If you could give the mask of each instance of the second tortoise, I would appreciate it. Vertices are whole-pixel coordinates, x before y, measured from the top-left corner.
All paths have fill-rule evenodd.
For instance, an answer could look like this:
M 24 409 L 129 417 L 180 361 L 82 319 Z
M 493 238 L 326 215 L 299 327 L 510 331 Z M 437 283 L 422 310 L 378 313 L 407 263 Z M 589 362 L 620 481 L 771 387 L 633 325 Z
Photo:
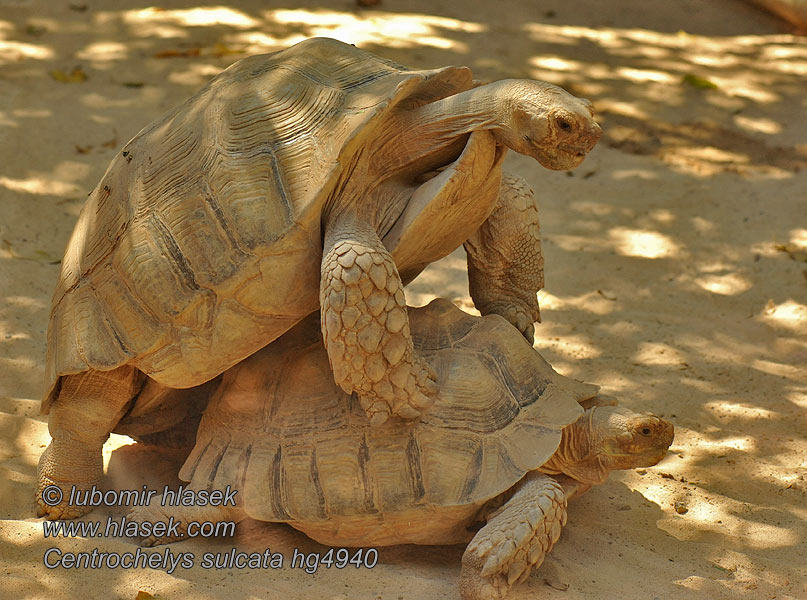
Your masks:
M 657 417 L 606 404 L 593 386 L 558 375 L 508 322 L 496 315 L 473 318 L 444 300 L 434 300 L 427 308 L 411 309 L 414 344 L 436 371 L 441 390 L 433 406 L 416 422 L 392 419 L 380 426 L 370 427 L 356 399 L 333 384 L 315 320 L 306 321 L 271 345 L 228 371 L 202 417 L 195 447 L 179 474 L 194 490 L 236 489 L 237 508 L 159 506 L 159 499 L 131 514 L 140 521 L 236 521 L 248 516 L 259 520 L 286 523 L 328 546 L 371 546 L 469 543 L 463 557 L 460 589 L 465 600 L 487 600 L 504 597 L 512 585 L 525 579 L 551 549 L 565 523 L 567 499 L 606 479 L 611 470 L 651 466 L 663 458 L 673 438 L 673 425 Z M 149 543 L 173 541 L 164 538 L 145 540 Z

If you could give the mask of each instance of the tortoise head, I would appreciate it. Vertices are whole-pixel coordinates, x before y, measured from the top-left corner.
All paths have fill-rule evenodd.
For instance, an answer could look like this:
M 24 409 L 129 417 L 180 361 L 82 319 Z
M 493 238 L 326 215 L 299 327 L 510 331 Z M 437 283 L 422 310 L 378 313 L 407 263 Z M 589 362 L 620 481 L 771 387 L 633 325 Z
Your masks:
M 673 440 L 674 430 L 672 423 L 649 413 L 637 413 L 625 408 L 609 406 L 591 409 L 590 427 L 594 430 L 595 445 L 592 449 L 610 469 L 627 469 L 653 466 L 664 458 Z
M 497 141 L 517 152 L 532 157 L 546 168 L 554 170 L 568 170 L 579 166 L 598 141 L 602 133 L 600 126 L 596 123 L 592 104 L 587 100 L 573 96 L 561 88 L 545 82 L 526 80 L 505 80 L 494 85 L 501 85 L 496 91 L 500 125 L 494 131 Z
M 600 406 L 589 409 L 575 422 L 564 428 L 560 446 L 550 461 L 553 469 L 584 483 L 595 484 L 603 482 L 612 470 L 654 466 L 664 458 L 673 440 L 674 430 L 672 423 L 649 413 L 637 413 L 626 408 L 615 406 Z

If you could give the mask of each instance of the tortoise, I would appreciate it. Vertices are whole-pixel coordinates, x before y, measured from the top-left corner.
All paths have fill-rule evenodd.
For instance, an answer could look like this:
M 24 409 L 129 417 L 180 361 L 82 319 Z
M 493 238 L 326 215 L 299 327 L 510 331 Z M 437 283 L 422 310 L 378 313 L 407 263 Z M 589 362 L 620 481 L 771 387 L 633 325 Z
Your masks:
M 39 464 L 39 512 L 55 519 L 76 516 L 81 508 L 43 504 L 40 491 L 48 484 L 90 486 L 102 477 L 101 444 L 144 386 L 186 389 L 205 383 L 267 344 L 318 309 L 335 381 L 347 391 L 356 392 L 368 416 L 378 425 L 391 414 L 415 418 L 437 393 L 433 373 L 412 348 L 403 287 L 432 262 L 466 243 L 471 294 L 480 312 L 502 314 L 531 339 L 539 310 L 535 292 L 543 286 L 536 199 L 522 179 L 502 175 L 501 164 L 508 148 L 533 157 L 550 170 L 577 167 L 601 136 L 590 103 L 547 83 L 513 79 L 477 86 L 464 66 L 414 71 L 334 39 L 310 39 L 276 53 L 248 57 L 231 65 L 184 103 L 143 129 L 118 153 L 85 204 L 64 255 L 48 328 L 47 389 L 40 411 L 50 415 L 51 442 Z
M 195 446 L 179 473 L 192 490 L 236 490 L 237 507 L 162 506 L 159 497 L 129 515 L 137 521 L 237 521 L 247 516 L 264 521 L 284 522 L 329 546 L 382 546 L 408 543 L 434 545 L 470 542 L 463 556 L 460 583 L 463 599 L 502 598 L 515 582 L 524 580 L 550 550 L 566 521 L 566 500 L 605 480 L 611 470 L 653 466 L 663 458 L 673 439 L 673 424 L 655 416 L 635 413 L 597 395 L 598 387 L 559 375 L 504 317 L 497 315 L 474 318 L 445 300 L 437 299 L 424 308 L 409 309 L 414 346 L 436 371 L 440 390 L 434 404 L 416 421 L 392 419 L 376 428 L 369 424 L 354 393 L 348 395 L 333 382 L 315 319 L 308 319 L 274 343 L 227 371 L 201 419 Z M 149 546 L 179 539 L 150 537 L 141 542 Z

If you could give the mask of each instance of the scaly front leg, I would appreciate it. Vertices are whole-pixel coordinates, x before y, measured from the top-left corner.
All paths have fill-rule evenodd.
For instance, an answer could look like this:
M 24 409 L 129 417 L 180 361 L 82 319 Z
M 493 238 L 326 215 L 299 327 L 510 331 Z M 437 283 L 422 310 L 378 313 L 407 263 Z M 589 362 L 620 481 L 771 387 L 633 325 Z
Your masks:
M 482 315 L 494 313 L 504 317 L 520 330 L 529 342 L 533 342 L 535 321 L 540 321 L 540 312 L 536 294 L 544 285 L 543 268 L 544 263 L 541 247 L 537 204 L 533 192 L 523 179 L 504 173 L 501 183 L 498 202 L 491 215 L 465 244 L 468 260 L 469 286 L 472 299 Z
M 322 332 L 336 383 L 347 393 L 356 392 L 363 408 L 373 424 L 383 423 L 390 414 L 414 419 L 432 402 L 437 390 L 435 372 L 414 352 L 402 283 L 394 262 L 373 228 L 355 217 L 343 217 L 327 225 L 321 271 L 321 292 L 320 297 Z
M 566 520 L 567 497 L 563 487 L 550 477 L 534 472 L 528 474 L 519 484 L 513 496 L 487 520 L 487 524 L 478 531 L 463 554 L 460 581 L 460 589 L 463 600 L 499 600 L 505 597 L 513 585 L 526 579 L 534 568 L 538 568 L 555 543 Z

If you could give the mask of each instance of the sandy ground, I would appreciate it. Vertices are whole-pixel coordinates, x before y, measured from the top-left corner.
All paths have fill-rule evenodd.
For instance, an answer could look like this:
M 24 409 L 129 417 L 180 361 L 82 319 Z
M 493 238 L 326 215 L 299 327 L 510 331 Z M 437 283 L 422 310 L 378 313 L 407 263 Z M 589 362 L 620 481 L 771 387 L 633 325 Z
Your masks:
M 136 548 L 128 539 L 45 539 L 32 504 L 37 459 L 49 438 L 39 411 L 50 295 L 59 273 L 59 260 L 85 195 L 95 185 L 116 150 L 137 131 L 243 54 L 271 51 L 313 35 L 331 35 L 415 67 L 468 64 L 480 79 L 528 77 L 552 81 L 594 101 L 606 136 L 575 173 L 549 173 L 524 157 L 510 156 L 506 167 L 530 180 L 541 200 L 547 281 L 536 345 L 561 373 L 600 384 L 628 406 L 665 415 L 676 423 L 677 436 L 668 457 L 656 468 L 616 475 L 571 505 L 568 525 L 552 556 L 512 598 L 737 599 L 807 598 L 807 370 L 807 129 L 805 91 L 807 44 L 774 19 L 734 0 L 519 1 L 469 3 L 456 0 L 384 1 L 378 10 L 357 11 L 349 0 L 325 1 L 308 8 L 283 9 L 272 1 L 238 1 L 210 7 L 179 0 L 155 9 L 136 2 L 0 0 L 0 464 L 4 475 L 0 484 L 0 598 L 134 598 L 141 589 L 162 598 L 410 599 L 455 597 L 462 547 L 382 549 L 374 569 L 266 570 L 88 570 L 46 569 L 42 562 L 45 550 L 126 552 Z M 324 550 L 288 528 L 251 522 L 240 526 L 236 539 L 192 541 L 170 547 L 173 553 L 242 550 L 283 552 Z M 115 435 L 108 445 L 110 485 L 155 487 L 171 477 L 171 465 Z M 463 256 L 458 252 L 430 268 L 408 289 L 409 302 L 419 305 L 440 294 L 471 310 Z M 120 509 L 97 510 L 83 520 L 103 521 Z

